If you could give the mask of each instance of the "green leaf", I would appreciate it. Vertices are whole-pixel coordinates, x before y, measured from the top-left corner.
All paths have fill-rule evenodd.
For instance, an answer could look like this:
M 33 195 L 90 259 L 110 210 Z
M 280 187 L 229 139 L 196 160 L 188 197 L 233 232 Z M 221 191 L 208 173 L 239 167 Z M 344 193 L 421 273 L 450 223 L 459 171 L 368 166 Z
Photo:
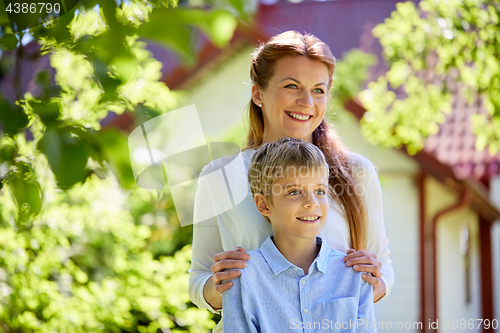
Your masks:
M 4 161 L 8 161 L 12 163 L 14 162 L 14 158 L 16 153 L 16 150 L 13 141 L 8 138 L 1 138 L 0 141 L 0 164 L 4 162 Z
M 108 129 L 99 133 L 97 138 L 101 142 L 101 146 L 104 152 L 105 158 L 110 165 L 111 169 L 117 178 L 120 184 L 126 189 L 137 188 L 130 162 L 128 143 L 128 137 L 124 134 L 114 129 Z
M 39 142 L 37 148 L 46 156 L 50 166 L 61 188 L 68 188 L 79 182 L 84 180 L 90 173 L 85 168 L 88 160 L 88 156 L 85 144 L 72 130 L 71 127 L 59 128 L 54 125 L 47 127 L 43 137 Z
M 35 113 L 40 116 L 42 122 L 47 125 L 57 120 L 61 116 L 59 105 L 56 100 L 52 100 L 48 103 L 35 101 L 30 102 L 31 107 L 33 108 Z
M 0 1 L 0 26 L 6 25 L 7 23 L 7 26 L 10 22 L 9 18 L 7 14 L 6 8 L 3 1 Z
M 177 14 L 179 21 L 194 25 L 207 35 L 216 46 L 221 47 L 225 46 L 229 42 L 233 35 L 237 25 L 236 17 L 228 11 L 222 10 L 216 10 L 210 11 L 194 9 L 187 9 L 183 10 L 178 10 Z
M 155 9 L 151 14 L 148 22 L 143 24 L 138 28 L 137 33 L 140 36 L 157 42 L 174 51 L 179 54 L 186 63 L 190 64 L 194 64 L 194 47 L 193 32 L 191 28 L 177 21 L 177 10 L 167 9 Z
M 17 105 L 12 106 L 11 104 L 0 95 L 0 120 L 3 124 L 4 129 L 7 134 L 13 136 L 19 132 L 28 125 L 29 121 L 28 117 L 21 106 Z
M 42 193 L 40 185 L 37 181 L 29 178 L 26 178 L 21 175 L 18 175 L 8 181 L 9 186 L 14 196 L 17 207 L 18 207 L 19 213 L 18 217 L 20 222 L 26 222 L 30 217 L 39 213 L 42 203 Z
M 5 33 L 0 40 L 0 43 L 2 47 L 8 50 L 10 49 L 14 49 L 16 46 L 18 42 L 18 41 L 17 37 L 13 34 L 9 33 Z

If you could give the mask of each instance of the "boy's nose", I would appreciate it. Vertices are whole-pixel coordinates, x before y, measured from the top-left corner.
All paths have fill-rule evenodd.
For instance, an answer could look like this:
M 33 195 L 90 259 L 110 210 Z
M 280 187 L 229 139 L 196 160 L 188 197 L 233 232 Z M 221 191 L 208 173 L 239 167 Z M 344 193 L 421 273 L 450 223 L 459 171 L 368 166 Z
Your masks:
M 320 206 L 319 205 L 319 204 L 315 197 L 311 195 L 309 195 L 304 203 L 304 206 L 308 208 L 312 208 Z

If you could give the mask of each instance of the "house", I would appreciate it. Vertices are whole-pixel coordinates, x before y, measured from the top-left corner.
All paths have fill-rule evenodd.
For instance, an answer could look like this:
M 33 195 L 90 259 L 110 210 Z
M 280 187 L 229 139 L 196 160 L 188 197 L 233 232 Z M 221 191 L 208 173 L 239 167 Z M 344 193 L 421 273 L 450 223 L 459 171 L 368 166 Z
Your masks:
M 403 149 L 382 149 L 367 142 L 360 132 L 359 120 L 366 110 L 357 100 L 351 100 L 344 104 L 350 115 L 336 124 L 337 130 L 348 147 L 370 159 L 378 169 L 383 191 L 385 226 L 390 245 L 396 281 L 390 296 L 376 305 L 376 313 L 381 332 L 396 330 L 400 332 L 433 331 L 448 332 L 466 329 L 472 332 L 478 332 L 498 326 L 500 315 L 500 279 L 492 277 L 500 275 L 500 194 L 499 157 L 474 150 L 475 140 L 468 117 L 481 109 L 476 106 L 469 106 L 461 99 L 456 97 L 452 112 L 441 126 L 439 133 L 429 138 L 423 150 L 412 157 Z M 164 81 L 170 88 L 186 90 L 188 97 L 182 105 L 195 104 L 205 131 L 207 141 L 216 141 L 224 131 L 235 126 L 241 126 L 244 112 L 251 97 L 249 73 L 251 54 L 260 41 L 264 41 L 274 34 L 288 30 L 313 33 L 329 45 L 334 55 L 340 58 L 345 51 L 356 48 L 375 54 L 379 59 L 378 72 L 385 69 L 381 56 L 381 47 L 371 34 L 372 28 L 390 16 L 398 0 L 279 1 L 260 2 L 254 27 L 239 27 L 229 46 L 220 50 L 204 40 L 199 48 L 197 65 L 193 68 L 185 68 L 172 61 L 172 57 L 164 58 Z M 161 62 L 161 50 L 152 43 L 149 48 Z M 478 319 L 485 319 L 482 326 Z

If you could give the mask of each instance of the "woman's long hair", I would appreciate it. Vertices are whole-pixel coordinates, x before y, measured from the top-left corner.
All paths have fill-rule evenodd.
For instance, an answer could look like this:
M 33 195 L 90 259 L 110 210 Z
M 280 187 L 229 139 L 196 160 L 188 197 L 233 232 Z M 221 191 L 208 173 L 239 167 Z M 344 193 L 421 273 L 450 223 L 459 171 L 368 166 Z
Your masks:
M 347 151 L 334 130 L 330 128 L 324 119 L 312 134 L 313 143 L 322 150 L 330 167 L 329 188 L 330 196 L 336 200 L 339 205 L 344 211 L 345 217 L 348 222 L 352 246 L 356 250 L 362 250 L 366 248 L 366 204 L 355 190 L 354 172 L 347 159 Z M 304 35 L 295 31 L 288 31 L 272 37 L 268 42 L 259 46 L 253 54 L 252 65 L 250 71 L 250 76 L 253 84 L 260 89 L 266 89 L 269 82 L 274 73 L 277 63 L 281 59 L 288 56 L 305 56 L 312 60 L 320 61 L 328 66 L 329 76 L 328 88 L 330 88 L 335 67 L 335 59 L 327 45 L 313 35 L 309 34 Z M 263 144 L 264 122 L 261 108 L 251 100 L 249 107 L 249 131 L 245 149 L 251 148 L 256 149 Z

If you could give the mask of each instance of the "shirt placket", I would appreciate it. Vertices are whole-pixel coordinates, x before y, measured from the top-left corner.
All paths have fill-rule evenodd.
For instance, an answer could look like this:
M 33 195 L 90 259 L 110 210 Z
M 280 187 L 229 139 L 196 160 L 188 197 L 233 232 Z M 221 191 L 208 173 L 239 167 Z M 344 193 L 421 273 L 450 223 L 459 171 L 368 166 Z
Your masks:
M 308 275 L 302 277 L 299 281 L 300 302 L 302 321 L 304 325 L 304 333 L 314 333 L 314 329 L 308 327 L 313 327 L 314 324 L 312 320 L 312 310 L 310 307 L 311 303 L 310 298 L 308 286 Z M 308 323 L 312 323 L 309 326 Z

